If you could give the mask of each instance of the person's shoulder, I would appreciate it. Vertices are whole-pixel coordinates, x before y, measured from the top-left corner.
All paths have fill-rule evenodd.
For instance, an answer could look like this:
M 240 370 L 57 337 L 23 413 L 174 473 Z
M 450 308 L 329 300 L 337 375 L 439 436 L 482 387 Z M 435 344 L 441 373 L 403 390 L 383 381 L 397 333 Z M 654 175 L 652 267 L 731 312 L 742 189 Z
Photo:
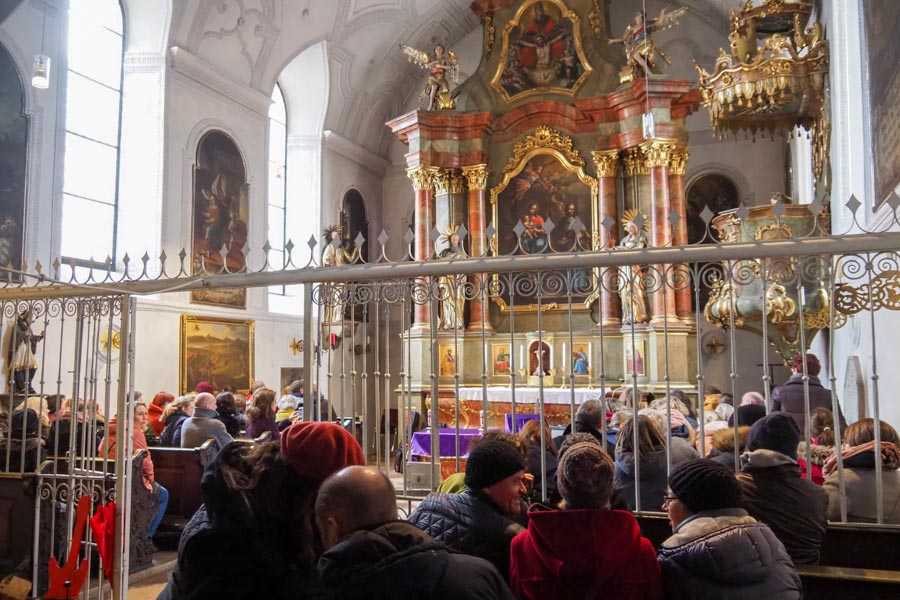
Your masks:
M 442 582 L 443 591 L 446 597 L 461 600 L 469 598 L 490 599 L 512 599 L 513 597 L 504 579 L 493 564 L 483 558 L 465 554 L 450 552 L 448 559 L 448 567 Z

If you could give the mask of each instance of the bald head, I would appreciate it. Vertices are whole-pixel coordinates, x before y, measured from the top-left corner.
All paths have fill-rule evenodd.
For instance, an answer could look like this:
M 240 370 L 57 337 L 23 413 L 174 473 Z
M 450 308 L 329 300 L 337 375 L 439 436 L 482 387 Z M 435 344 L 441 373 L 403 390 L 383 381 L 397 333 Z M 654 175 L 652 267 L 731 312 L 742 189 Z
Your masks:
M 397 519 L 397 508 L 394 488 L 389 479 L 377 469 L 359 466 L 353 466 L 342 469 L 330 477 L 321 485 L 316 502 L 316 517 L 326 550 L 357 530 L 368 528 Z
M 195 399 L 195 406 L 199 408 L 211 410 L 216 410 L 216 398 L 210 393 L 204 392 L 198 394 Z

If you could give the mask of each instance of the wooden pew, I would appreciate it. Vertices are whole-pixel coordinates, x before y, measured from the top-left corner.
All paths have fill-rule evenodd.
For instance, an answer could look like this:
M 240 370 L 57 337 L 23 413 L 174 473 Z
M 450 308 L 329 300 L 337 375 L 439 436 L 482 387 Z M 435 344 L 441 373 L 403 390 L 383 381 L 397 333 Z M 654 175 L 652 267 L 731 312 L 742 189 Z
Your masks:
M 841 598 L 841 600 L 875 600 L 900 598 L 900 571 L 896 571 L 825 566 L 802 566 L 797 569 L 803 584 L 804 598 Z
M 20 563 L 30 555 L 32 547 L 34 528 L 34 478 L 27 475 L 3 474 L 0 478 L 0 577 L 12 573 Z

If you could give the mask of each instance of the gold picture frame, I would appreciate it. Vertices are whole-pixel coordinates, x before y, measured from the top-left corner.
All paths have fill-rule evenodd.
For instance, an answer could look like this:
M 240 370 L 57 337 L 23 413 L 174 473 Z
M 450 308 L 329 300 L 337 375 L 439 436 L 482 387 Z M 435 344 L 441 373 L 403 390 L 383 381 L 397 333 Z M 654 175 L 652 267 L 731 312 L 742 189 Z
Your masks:
M 577 13 L 569 9 L 563 0 L 526 0 L 519 8 L 512 19 L 507 22 L 501 35 L 502 41 L 501 51 L 496 72 L 490 83 L 491 87 L 500 94 L 506 102 L 513 102 L 536 95 L 551 94 L 559 94 L 574 97 L 590 76 L 593 70 L 584 51 L 581 36 L 581 19 Z M 569 21 L 571 28 L 570 32 L 577 60 L 582 72 L 570 87 L 564 87 L 556 85 L 538 86 L 511 94 L 503 84 L 504 73 L 508 68 L 511 49 L 510 38 L 514 31 L 518 31 L 522 24 L 523 17 L 532 11 L 535 5 L 551 5 L 559 11 L 561 19 Z
M 513 154 L 507 162 L 500 182 L 490 190 L 491 214 L 495 229 L 494 234 L 490 240 L 490 252 L 495 255 L 501 254 L 501 237 L 504 233 L 500 210 L 501 196 L 532 160 L 541 157 L 549 157 L 560 164 L 565 172 L 570 174 L 588 189 L 588 207 L 590 211 L 590 250 L 596 250 L 599 245 L 599 181 L 586 173 L 584 160 L 571 138 L 546 126 L 540 126 L 530 134 L 523 137 L 514 145 Z M 542 313 L 577 311 L 588 311 L 597 297 L 596 293 L 587 296 L 582 300 L 569 303 L 559 298 L 546 298 L 542 301 L 540 309 Z M 492 296 L 492 300 L 503 313 L 513 312 L 530 313 L 538 311 L 538 304 L 519 304 L 512 308 L 503 296 L 499 294 Z M 593 289 L 598 281 L 599 271 L 595 268 L 591 272 Z M 492 277 L 495 290 L 499 284 L 499 276 L 495 273 Z
M 180 349 L 179 390 L 183 394 L 193 391 L 198 381 L 209 381 L 217 391 L 228 385 L 236 391 L 249 390 L 254 378 L 254 344 L 255 322 L 251 320 L 243 320 L 181 314 Z
M 512 354 L 511 344 L 508 342 L 496 342 L 491 344 L 490 348 L 491 366 L 491 373 L 493 377 L 507 377 L 511 376 L 512 372 L 511 368 Z M 521 365 L 516 366 L 521 369 Z
M 457 345 L 451 342 L 438 342 L 438 352 L 437 356 L 438 362 L 438 377 L 452 377 L 457 374 L 461 374 L 459 367 L 459 358 Z

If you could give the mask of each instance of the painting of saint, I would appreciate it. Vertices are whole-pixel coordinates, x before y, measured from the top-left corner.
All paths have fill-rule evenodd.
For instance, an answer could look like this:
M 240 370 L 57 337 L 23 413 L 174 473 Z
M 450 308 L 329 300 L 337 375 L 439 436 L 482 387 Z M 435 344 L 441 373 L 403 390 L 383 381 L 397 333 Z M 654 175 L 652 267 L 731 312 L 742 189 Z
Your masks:
M 636 342 L 635 344 L 634 357 L 632 352 L 632 348 L 630 340 L 626 340 L 624 344 L 625 374 L 629 375 L 646 376 L 645 363 L 645 352 L 646 348 L 643 340 Z
M 504 54 L 492 84 L 509 100 L 514 100 L 520 95 L 535 91 L 555 93 L 573 93 L 590 70 L 579 46 L 577 20 L 561 0 L 534 0 L 524 3 L 504 34 Z
M 876 205 L 884 201 L 895 191 L 900 195 L 900 119 L 897 114 L 900 103 L 900 72 L 897 68 L 897 58 L 900 53 L 900 38 L 897 34 L 896 26 L 900 20 L 900 4 L 894 0 L 870 0 L 861 4 L 865 13 L 866 35 L 868 48 L 871 114 L 873 146 Z
M 508 344 L 494 344 L 491 346 L 492 364 L 492 374 L 496 376 L 503 375 L 511 375 L 511 354 Z
M 439 369 L 438 374 L 442 377 L 451 377 L 457 373 L 457 361 L 455 349 L 452 344 L 439 344 L 438 351 L 438 355 Z
M 28 128 L 28 120 L 24 113 L 24 88 L 12 58 L 8 52 L 0 44 L 0 98 L 0 265 L 14 269 L 22 269 L 26 183 L 26 167 Z M 14 281 L 18 281 L 18 276 L 12 275 Z M 4 274 L 2 278 L 6 279 L 8 275 Z
M 204 134 L 198 145 L 194 174 L 192 257 L 194 272 L 219 273 L 226 264 L 229 272 L 237 272 L 245 267 L 244 247 L 247 243 L 249 206 L 246 173 L 242 157 L 234 141 L 224 132 L 214 130 Z M 246 308 L 246 289 L 222 289 L 195 291 L 191 294 L 191 302 L 238 308 Z
M 572 371 L 574 375 L 588 375 L 590 368 L 590 353 L 589 344 L 581 342 L 575 342 L 572 347 Z
M 186 315 L 181 316 L 181 350 L 180 389 L 182 394 L 193 391 L 199 381 L 209 381 L 217 391 L 227 386 L 237 391 L 248 390 L 253 380 L 254 354 L 254 321 L 234 320 Z

